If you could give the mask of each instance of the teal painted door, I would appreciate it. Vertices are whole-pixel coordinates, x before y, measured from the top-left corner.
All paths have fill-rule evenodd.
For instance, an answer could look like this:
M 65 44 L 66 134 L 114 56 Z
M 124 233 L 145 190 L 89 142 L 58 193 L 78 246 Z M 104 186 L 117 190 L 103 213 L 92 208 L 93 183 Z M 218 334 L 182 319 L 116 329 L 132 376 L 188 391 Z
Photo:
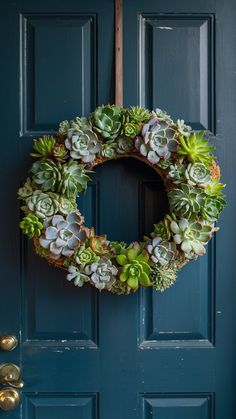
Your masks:
M 21 0 L 1 2 L 1 198 L 1 279 L 0 332 L 14 333 L 21 342 L 13 352 L 0 352 L 0 362 L 13 362 L 21 366 L 25 386 L 22 392 L 22 405 L 10 413 L 0 412 L 0 417 L 14 419 L 235 419 L 236 359 L 235 297 L 236 293 L 234 261 L 235 225 L 235 207 L 234 190 L 236 144 L 235 139 L 236 8 L 234 0 L 180 0 L 138 1 L 124 0 L 124 88 L 125 106 L 139 104 L 152 108 L 162 107 L 175 117 L 182 117 L 196 129 L 207 129 L 216 136 L 217 151 L 230 202 L 221 219 L 221 231 L 210 245 L 206 256 L 184 268 L 175 286 L 161 295 L 148 289 L 131 296 L 114 296 L 104 292 L 100 294 L 90 287 L 79 290 L 65 280 L 64 273 L 51 267 L 34 255 L 31 244 L 21 238 L 17 227 L 20 211 L 16 198 L 16 192 L 30 165 L 28 155 L 34 137 L 53 132 L 60 120 L 88 114 L 98 104 L 113 102 L 114 98 L 114 15 L 114 3 L 110 0 L 56 0 L 46 1 Z M 168 209 L 163 185 L 151 169 L 136 161 L 122 160 L 97 168 L 87 194 L 77 201 L 89 225 L 94 225 L 99 233 L 107 233 L 110 239 L 134 240 L 151 231 L 152 223 L 158 221 Z

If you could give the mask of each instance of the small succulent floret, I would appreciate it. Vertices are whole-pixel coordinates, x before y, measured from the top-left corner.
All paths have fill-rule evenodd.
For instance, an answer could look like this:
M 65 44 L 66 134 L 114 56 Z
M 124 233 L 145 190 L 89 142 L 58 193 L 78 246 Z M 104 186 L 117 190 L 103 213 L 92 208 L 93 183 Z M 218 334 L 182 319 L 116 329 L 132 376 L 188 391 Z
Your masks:
M 226 202 L 223 196 L 219 195 L 206 195 L 206 197 L 201 207 L 201 214 L 203 219 L 211 223 L 212 223 L 218 220 L 220 215 L 224 208 L 226 204 Z
M 90 247 L 85 247 L 85 245 L 83 245 L 76 251 L 75 255 L 75 259 L 77 264 L 82 266 L 83 267 L 87 266 L 85 265 L 91 264 L 94 262 L 98 262 L 100 258 L 98 255 L 96 255 Z
M 52 259 L 58 259 L 62 256 L 71 257 L 74 253 L 75 249 L 81 245 L 81 242 L 85 241 L 86 237 L 86 229 L 82 225 L 83 219 L 79 213 L 75 212 L 70 214 L 65 218 L 61 215 L 55 215 L 51 218 L 45 220 L 44 226 L 45 230 L 39 240 L 42 247 L 46 249 L 49 249 Z
M 70 151 L 70 155 L 73 159 L 80 160 L 85 163 L 90 163 L 95 160 L 96 154 L 100 152 L 101 146 L 99 142 L 97 135 L 91 129 L 81 130 L 76 130 L 72 128 L 67 133 L 67 137 L 65 141 L 65 147 Z
M 77 196 L 81 192 L 85 191 L 87 188 L 87 184 L 90 179 L 87 173 L 90 172 L 86 170 L 82 164 L 81 165 L 72 159 L 71 158 L 67 164 L 63 164 L 61 171 L 61 180 L 58 188 L 58 192 L 62 193 L 64 195 L 68 198 L 73 198 Z
M 100 256 L 108 254 L 110 252 L 110 248 L 109 243 L 107 240 L 106 236 L 92 236 L 90 239 L 90 246 L 93 251 L 95 254 Z
M 166 111 L 159 108 L 156 108 L 155 111 L 152 111 L 152 115 L 155 117 L 160 121 L 164 121 L 168 123 L 169 124 L 173 124 L 173 120 L 171 119 L 170 115 L 168 115 Z
M 44 159 L 37 161 L 32 165 L 33 181 L 38 185 L 40 185 L 41 189 L 46 192 L 48 191 L 52 191 L 53 192 L 58 190 L 59 188 L 62 177 L 61 172 L 62 168 L 61 164 L 50 159 Z
M 102 144 L 101 155 L 106 158 L 111 159 L 115 158 L 117 156 L 116 147 L 116 143 L 108 143 L 110 142 Z
M 113 140 L 117 138 L 120 132 L 124 116 L 124 110 L 116 105 L 109 105 L 105 106 L 100 106 L 93 112 L 92 117 L 92 121 L 93 129 L 102 136 L 105 141 Z
M 168 267 L 155 264 L 152 267 L 151 275 L 151 279 L 153 287 L 156 291 L 160 291 L 162 292 L 171 287 L 175 282 L 177 278 L 177 268 L 173 265 L 168 266 Z
M 225 186 L 225 184 L 219 183 L 218 180 L 213 180 L 207 184 L 204 189 L 206 194 L 209 195 L 213 195 L 217 196 L 224 197 L 222 191 Z
M 73 281 L 75 286 L 81 287 L 85 284 L 84 283 L 89 281 L 89 277 L 85 274 L 80 271 L 80 269 L 75 266 L 71 265 L 68 268 L 68 273 L 66 277 L 68 281 Z
M 159 237 L 154 237 L 147 245 L 147 250 L 150 255 L 151 260 L 155 263 L 159 264 L 162 266 L 166 266 L 172 261 L 176 258 L 177 253 L 176 244 L 173 242 L 163 240 Z
M 211 178 L 209 169 L 204 164 L 200 162 L 195 162 L 197 163 L 190 163 L 187 167 L 186 171 L 185 172 L 185 176 L 189 185 L 194 186 L 198 185 L 199 186 L 203 186 L 209 183 Z
M 60 162 L 64 162 L 68 155 L 67 156 L 67 151 L 64 145 L 65 144 L 56 144 L 52 151 L 52 157 Z
M 205 194 L 202 189 L 192 188 L 190 186 L 183 184 L 181 188 L 173 189 L 168 193 L 171 212 L 181 217 L 190 218 L 191 216 L 195 216 L 200 213 L 201 207 L 205 198 Z
M 59 126 L 59 134 L 65 135 L 71 128 L 75 130 L 78 130 L 91 129 L 91 125 L 86 117 L 76 117 L 75 119 L 70 121 L 66 120 L 62 121 Z
M 176 140 L 176 132 L 174 128 L 166 122 L 158 120 L 155 116 L 148 123 L 143 126 L 142 132 L 142 136 L 137 138 L 135 141 L 135 145 L 139 152 L 149 160 L 153 164 L 157 164 L 161 158 L 165 160 L 170 158 L 171 152 L 175 152 L 177 148 L 178 144 Z
M 186 165 L 181 163 L 177 164 L 172 164 L 169 169 L 168 176 L 173 182 L 173 183 L 178 184 L 184 183 L 186 180 L 185 172 L 186 170 Z
M 122 129 L 122 134 L 125 136 L 133 139 L 134 138 L 139 134 L 141 130 L 141 126 L 139 124 L 132 122 L 130 122 L 129 120 L 125 122 Z
M 151 117 L 151 113 L 146 109 L 138 106 L 134 106 L 130 108 L 127 113 L 130 121 L 136 124 L 140 124 L 148 122 L 148 121 Z
M 101 257 L 98 262 L 95 262 L 90 265 L 85 266 L 85 273 L 90 277 L 90 281 L 96 288 L 100 290 L 106 289 L 110 290 L 112 286 L 116 280 L 116 276 L 118 272 L 118 271 L 117 267 L 112 264 L 111 260 L 108 259 L 104 257 Z
M 27 178 L 26 182 L 24 184 L 18 191 L 18 195 L 20 199 L 24 200 L 29 197 L 33 194 L 33 188 L 32 183 L 30 178 Z
M 158 224 L 154 224 L 154 232 L 152 233 L 152 237 L 155 238 L 155 237 L 159 237 L 163 240 L 168 240 L 171 238 L 170 223 L 172 220 L 171 216 L 167 215 L 164 219 L 164 220 L 159 222 Z
M 122 269 L 119 278 L 121 282 L 126 282 L 130 288 L 136 290 L 139 286 L 139 284 L 145 287 L 151 286 L 151 282 L 149 277 L 151 269 L 148 263 L 147 263 L 149 258 L 146 250 L 142 251 L 140 245 L 137 243 L 135 243 L 129 247 L 129 248 L 119 255 L 118 255 L 116 259 L 118 264 L 122 266 Z
M 128 286 L 127 281 L 123 282 L 118 279 L 116 279 L 116 280 L 112 286 L 110 290 L 112 294 L 121 295 L 129 295 L 131 291 L 131 288 Z
M 27 235 L 29 239 L 33 238 L 34 237 L 38 237 L 40 236 L 43 225 L 40 221 L 36 215 L 30 213 L 26 216 L 25 216 L 19 224 L 20 227 L 25 235 Z
M 129 138 L 121 136 L 117 139 L 116 144 L 116 152 L 119 154 L 124 154 L 128 153 L 133 149 L 134 145 L 133 141 Z
M 44 136 L 40 138 L 35 140 L 34 141 L 33 150 L 34 148 L 35 153 L 31 153 L 31 156 L 39 158 L 43 158 L 47 157 L 51 155 L 56 142 L 55 138 L 52 136 Z
M 206 252 L 205 246 L 210 239 L 212 235 L 213 230 L 211 225 L 204 224 L 196 221 L 191 222 L 188 220 L 183 218 L 179 221 L 172 221 L 170 226 L 172 231 L 174 234 L 173 238 L 176 244 L 180 246 L 186 257 L 190 259 L 200 255 L 204 255 Z
M 178 130 L 181 135 L 185 137 L 186 136 L 187 138 L 190 134 L 192 130 L 192 128 L 190 126 L 186 125 L 183 119 L 177 119 L 176 125 L 177 125 Z
M 186 156 L 189 161 L 193 163 L 200 162 L 204 164 L 209 168 L 213 161 L 213 157 L 210 153 L 215 147 L 208 145 L 208 140 L 204 138 L 204 131 L 197 133 L 192 133 L 187 137 L 180 134 L 179 139 L 180 145 L 177 151 L 181 156 Z

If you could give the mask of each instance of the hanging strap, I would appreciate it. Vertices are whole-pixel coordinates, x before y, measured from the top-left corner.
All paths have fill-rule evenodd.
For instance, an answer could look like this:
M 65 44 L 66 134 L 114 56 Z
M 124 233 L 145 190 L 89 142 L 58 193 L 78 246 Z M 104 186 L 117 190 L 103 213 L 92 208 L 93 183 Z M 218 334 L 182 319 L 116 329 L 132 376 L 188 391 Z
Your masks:
M 122 0 L 115 0 L 115 103 L 119 106 L 123 106 L 123 43 L 122 10 Z

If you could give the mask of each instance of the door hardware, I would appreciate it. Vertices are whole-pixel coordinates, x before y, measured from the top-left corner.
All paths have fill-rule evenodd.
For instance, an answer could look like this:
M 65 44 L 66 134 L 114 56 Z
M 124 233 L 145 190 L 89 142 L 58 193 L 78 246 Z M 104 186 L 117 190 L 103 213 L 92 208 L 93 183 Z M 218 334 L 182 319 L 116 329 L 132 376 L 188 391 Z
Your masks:
M 11 351 L 15 349 L 18 343 L 17 337 L 13 335 L 9 335 L 5 334 L 0 336 L 0 349 L 4 350 L 5 351 Z
M 0 367 L 0 383 L 3 385 L 8 385 L 19 389 L 23 387 L 24 383 L 21 379 L 21 372 L 20 368 L 17 365 L 9 363 L 7 364 L 1 364 Z
M 0 409 L 7 411 L 13 410 L 19 405 L 20 401 L 20 396 L 19 392 L 15 389 L 10 387 L 6 387 L 0 390 Z

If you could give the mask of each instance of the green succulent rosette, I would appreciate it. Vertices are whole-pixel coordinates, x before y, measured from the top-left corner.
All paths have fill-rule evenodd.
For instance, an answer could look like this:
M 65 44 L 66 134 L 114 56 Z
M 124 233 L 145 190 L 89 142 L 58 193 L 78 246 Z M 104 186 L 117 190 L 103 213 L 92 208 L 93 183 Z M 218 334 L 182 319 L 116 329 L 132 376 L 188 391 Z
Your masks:
M 215 225 L 226 204 L 223 192 L 225 184 L 220 183 L 220 169 L 213 153 L 214 148 L 204 132 L 195 132 L 181 119 L 173 120 L 164 110 L 156 109 L 151 112 L 143 107 L 135 106 L 125 109 L 116 105 L 103 105 L 98 107 L 87 117 L 79 117 L 61 122 L 55 135 L 45 135 L 33 141 L 33 151 L 30 155 L 35 158 L 30 171 L 30 175 L 18 190 L 18 198 L 24 202 L 21 208 L 24 214 L 20 223 L 21 230 L 29 239 L 33 239 L 36 253 L 58 267 L 68 270 L 66 278 L 79 289 L 89 284 L 100 291 L 107 291 L 117 295 L 128 295 L 142 287 L 153 287 L 154 290 L 162 292 L 175 284 L 178 271 L 187 263 L 205 254 L 207 244 L 218 229 Z M 127 243 L 108 240 L 105 234 L 97 234 L 93 226 L 86 227 L 84 218 L 79 211 L 77 204 L 78 195 L 86 191 L 91 176 L 97 165 L 123 157 L 132 157 L 141 160 L 153 168 L 164 181 L 169 203 L 169 214 L 154 224 L 153 231 L 140 242 Z

